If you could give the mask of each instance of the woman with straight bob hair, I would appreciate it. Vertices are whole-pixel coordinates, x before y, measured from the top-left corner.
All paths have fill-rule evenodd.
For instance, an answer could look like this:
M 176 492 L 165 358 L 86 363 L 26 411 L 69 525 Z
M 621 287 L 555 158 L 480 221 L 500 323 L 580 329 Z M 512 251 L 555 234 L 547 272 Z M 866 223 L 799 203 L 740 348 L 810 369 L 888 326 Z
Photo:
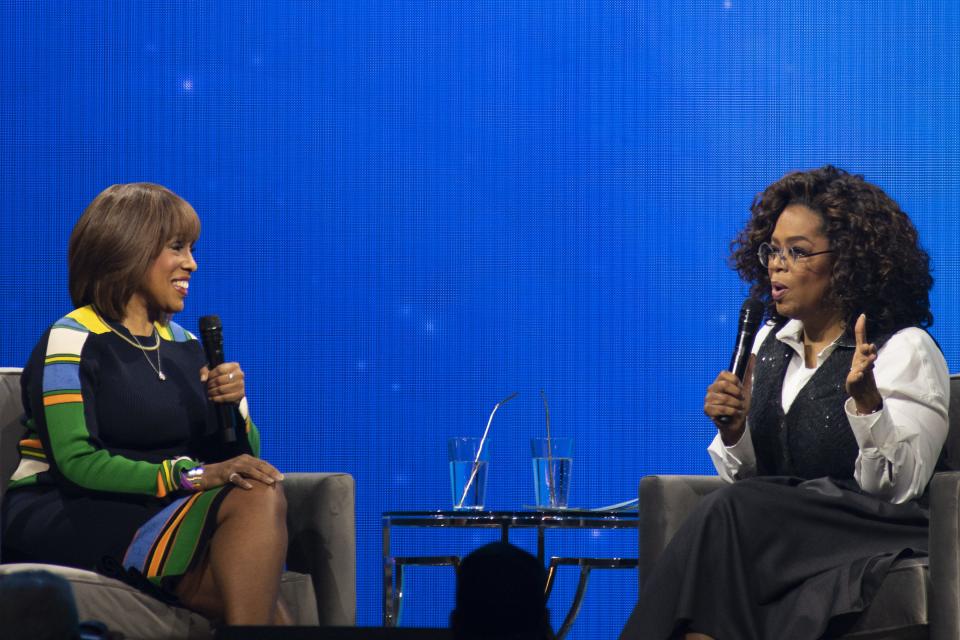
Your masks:
M 734 244 L 733 262 L 755 298 L 765 301 L 769 320 L 754 340 L 753 355 L 742 382 L 731 372 L 721 372 L 707 390 L 703 409 L 719 430 L 708 451 L 720 476 L 731 484 L 707 496 L 680 528 L 645 581 L 639 601 L 621 639 L 811 640 L 839 636 L 870 604 L 894 559 L 928 554 L 928 515 L 924 497 L 947 434 L 949 381 L 945 359 L 925 328 L 932 324 L 928 295 L 932 282 L 928 257 L 908 216 L 880 188 L 842 170 L 827 166 L 787 175 L 767 188 L 753 203 L 750 220 Z
M 259 457 L 259 433 L 249 417 L 243 369 L 233 361 L 208 370 L 203 350 L 196 338 L 170 319 L 183 308 L 196 265 L 192 251 L 200 231 L 199 218 L 188 203 L 161 185 L 138 183 L 109 186 L 93 200 L 74 227 L 69 244 L 69 288 L 76 309 L 54 323 L 39 341 L 21 375 L 27 432 L 20 444 L 21 461 L 3 501 L 3 560 L 9 562 L 44 562 L 93 570 L 125 580 L 163 599 L 180 604 L 229 625 L 285 624 L 290 619 L 278 601 L 280 577 L 286 552 L 285 504 L 281 473 Z M 223 402 L 231 405 L 243 430 L 234 444 L 224 444 L 217 429 L 216 410 Z

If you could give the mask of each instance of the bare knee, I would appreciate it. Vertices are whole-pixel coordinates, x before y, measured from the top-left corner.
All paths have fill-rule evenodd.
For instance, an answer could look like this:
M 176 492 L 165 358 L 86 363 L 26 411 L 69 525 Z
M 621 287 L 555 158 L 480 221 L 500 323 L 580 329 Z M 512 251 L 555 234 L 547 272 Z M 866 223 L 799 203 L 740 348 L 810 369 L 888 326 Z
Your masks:
M 269 485 L 253 481 L 251 490 L 236 487 L 225 497 L 221 515 L 226 517 L 242 515 L 248 517 L 253 517 L 285 528 L 286 522 L 287 503 L 281 483 Z

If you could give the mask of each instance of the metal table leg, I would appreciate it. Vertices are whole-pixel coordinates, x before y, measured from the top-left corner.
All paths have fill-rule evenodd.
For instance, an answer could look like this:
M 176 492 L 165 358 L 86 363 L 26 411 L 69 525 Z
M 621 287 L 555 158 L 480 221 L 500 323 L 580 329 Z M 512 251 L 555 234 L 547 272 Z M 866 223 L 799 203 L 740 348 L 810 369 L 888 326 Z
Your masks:
M 394 590 L 394 583 L 393 572 L 394 566 L 393 559 L 390 555 L 390 525 L 388 520 L 384 519 L 382 522 L 382 551 L 383 573 L 383 625 L 386 627 L 396 626 L 395 611 L 393 607 L 394 598 L 393 594 Z
M 592 569 L 634 569 L 638 567 L 638 560 L 634 559 L 612 558 L 574 558 L 552 557 L 549 564 L 545 591 L 547 598 L 549 598 L 558 567 L 562 565 L 569 566 L 578 566 L 580 570 L 579 579 L 573 600 L 561 626 L 556 633 L 556 640 L 563 640 L 571 629 L 580 611 L 583 601 Z
M 560 628 L 556 634 L 556 640 L 563 640 L 569 632 L 580 611 L 585 593 L 590 574 L 591 568 L 589 565 L 580 565 L 580 574 L 573 602 Z
M 399 625 L 401 619 L 404 585 L 403 580 L 404 566 L 452 566 L 456 571 L 459 567 L 461 558 L 455 555 L 450 556 L 431 556 L 399 557 L 390 559 L 394 571 L 395 581 L 391 586 L 390 600 L 389 604 L 391 615 L 389 621 L 385 615 L 384 626 L 394 627 Z

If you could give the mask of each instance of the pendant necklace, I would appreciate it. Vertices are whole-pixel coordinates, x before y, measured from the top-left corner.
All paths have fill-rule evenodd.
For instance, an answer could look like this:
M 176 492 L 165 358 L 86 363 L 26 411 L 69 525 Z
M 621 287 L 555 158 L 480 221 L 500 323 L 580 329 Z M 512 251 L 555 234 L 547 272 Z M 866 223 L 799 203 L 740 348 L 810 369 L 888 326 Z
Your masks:
M 145 348 L 131 331 L 130 334 L 133 339 L 132 341 L 114 328 L 100 317 L 99 313 L 94 310 L 98 318 L 111 331 L 129 344 L 138 348 L 144 356 L 149 366 L 157 375 L 159 381 L 166 381 L 166 376 L 162 370 L 160 350 L 161 339 L 155 325 L 153 328 L 153 334 L 156 339 L 156 344 Z M 155 351 L 157 352 L 157 365 L 155 366 L 147 354 L 147 351 Z
M 160 347 L 161 339 L 155 327 L 154 328 L 154 335 L 156 338 L 156 345 L 148 349 L 152 350 L 156 349 L 157 359 L 157 364 L 155 368 L 147 353 L 148 348 L 143 347 L 137 338 L 137 336 L 131 333 L 131 335 L 150 366 L 156 373 L 160 381 L 166 381 L 166 376 L 162 371 L 160 351 Z

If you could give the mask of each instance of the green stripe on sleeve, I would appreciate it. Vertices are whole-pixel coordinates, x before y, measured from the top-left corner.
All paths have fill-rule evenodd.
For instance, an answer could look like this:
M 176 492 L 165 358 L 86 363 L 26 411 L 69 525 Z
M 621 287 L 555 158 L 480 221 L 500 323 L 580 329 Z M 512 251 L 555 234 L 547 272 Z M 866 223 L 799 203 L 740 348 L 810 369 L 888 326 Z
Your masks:
M 259 458 L 260 456 L 260 446 L 261 448 L 259 430 L 250 418 L 246 418 L 247 434 L 248 441 L 251 449 L 252 455 Z
M 91 444 L 86 425 L 82 403 L 65 403 L 45 407 L 45 416 L 54 460 L 61 473 L 74 484 L 92 490 L 154 495 L 161 497 L 179 488 L 179 476 L 174 474 L 160 475 L 162 465 L 126 458 L 95 447 Z M 178 471 L 191 461 L 180 461 L 172 467 Z

